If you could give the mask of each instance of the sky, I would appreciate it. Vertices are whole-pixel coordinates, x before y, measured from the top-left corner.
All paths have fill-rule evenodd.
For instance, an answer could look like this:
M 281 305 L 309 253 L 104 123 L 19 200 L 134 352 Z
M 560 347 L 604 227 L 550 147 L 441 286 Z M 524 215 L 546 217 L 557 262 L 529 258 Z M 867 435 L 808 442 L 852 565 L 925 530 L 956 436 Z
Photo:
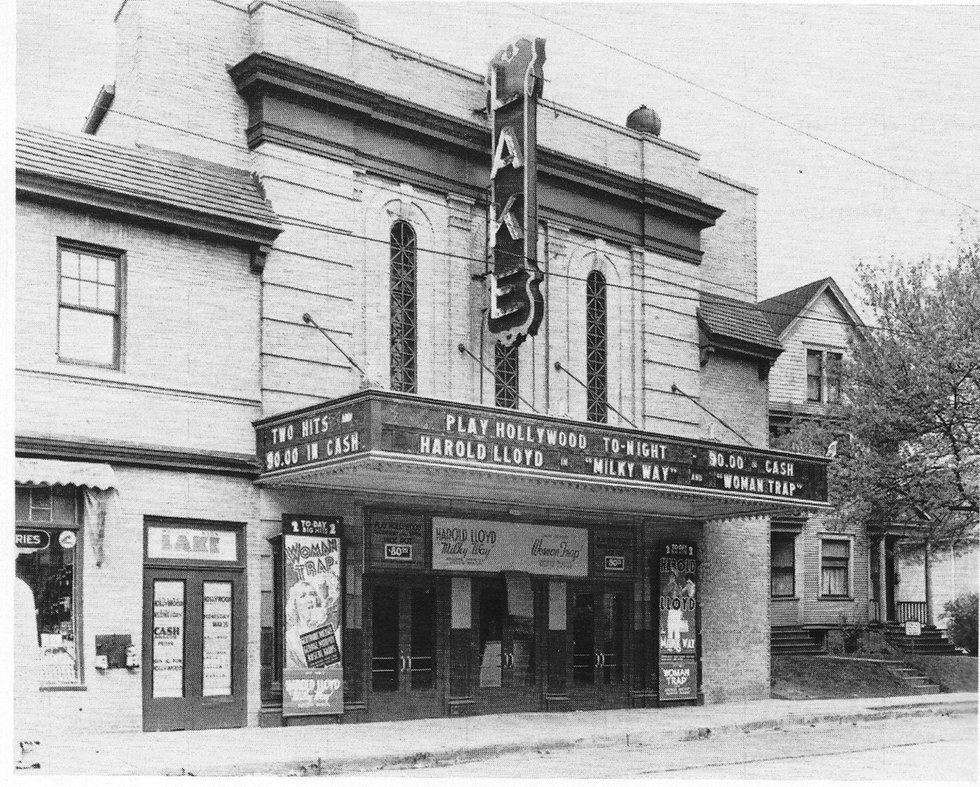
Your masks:
M 980 6 L 732 5 L 634 3 L 368 2 L 349 1 L 365 32 L 482 74 L 496 48 L 518 33 L 547 39 L 545 97 L 619 124 L 641 103 L 654 108 L 663 120 L 662 138 L 701 153 L 702 166 L 758 188 L 758 296 L 762 299 L 831 274 L 858 305 L 855 271 L 857 260 L 951 256 L 962 224 L 980 211 Z M 113 17 L 121 0 L 21 0 L 17 9 L 17 122 L 78 132 L 102 84 L 114 81 Z M 728 98 L 898 173 L 906 180 L 735 105 Z M 906 181 L 924 183 L 945 197 Z

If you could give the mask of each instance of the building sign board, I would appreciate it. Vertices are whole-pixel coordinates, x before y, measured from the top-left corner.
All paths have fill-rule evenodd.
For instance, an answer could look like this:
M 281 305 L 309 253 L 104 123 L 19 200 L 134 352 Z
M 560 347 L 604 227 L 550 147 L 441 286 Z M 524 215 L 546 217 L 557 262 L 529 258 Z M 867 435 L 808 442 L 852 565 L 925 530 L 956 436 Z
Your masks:
M 158 526 L 147 526 L 147 559 L 175 559 L 188 561 L 238 562 L 238 531 L 191 527 Z
M 485 572 L 518 571 L 541 575 L 584 577 L 588 575 L 588 531 L 583 528 L 573 528 L 528 524 L 434 517 L 432 521 L 432 569 L 438 571 L 460 571 Z
M 367 564 L 372 568 L 406 570 L 426 570 L 427 553 L 426 543 L 430 537 L 428 519 L 417 514 L 398 512 L 370 512 L 365 527 Z
M 257 425 L 257 449 L 264 466 L 263 479 L 283 476 L 297 470 L 354 461 L 367 455 L 409 459 L 433 465 L 479 467 L 528 475 L 543 474 L 577 478 L 617 485 L 669 487 L 746 498 L 825 503 L 827 499 L 827 459 L 718 444 L 541 416 L 519 414 L 491 409 L 370 391 L 341 402 L 318 406 L 263 422 Z M 345 446 L 357 449 L 345 453 Z
M 539 286 L 543 275 L 537 263 L 536 131 L 537 100 L 543 88 L 544 39 L 520 37 L 500 49 L 490 61 L 487 80 L 489 118 L 492 131 L 491 200 L 490 229 L 488 235 L 490 299 L 488 326 L 499 342 L 508 346 L 519 344 L 529 335 L 535 336 L 543 315 L 543 297 Z
M 630 528 L 606 526 L 601 528 L 596 528 L 592 534 L 592 548 L 593 572 L 597 577 L 606 574 L 625 574 L 632 575 L 634 571 L 634 531 Z
M 698 564 L 695 544 L 666 542 L 659 547 L 657 559 L 658 593 L 658 654 L 659 694 L 661 700 L 688 700 L 697 698 L 698 620 L 697 599 Z
M 342 611 L 342 594 L 341 575 L 342 555 L 341 536 L 342 518 L 284 514 L 282 553 L 284 619 L 286 623 L 283 669 L 283 716 L 338 714 L 343 713 L 343 673 L 341 649 Z

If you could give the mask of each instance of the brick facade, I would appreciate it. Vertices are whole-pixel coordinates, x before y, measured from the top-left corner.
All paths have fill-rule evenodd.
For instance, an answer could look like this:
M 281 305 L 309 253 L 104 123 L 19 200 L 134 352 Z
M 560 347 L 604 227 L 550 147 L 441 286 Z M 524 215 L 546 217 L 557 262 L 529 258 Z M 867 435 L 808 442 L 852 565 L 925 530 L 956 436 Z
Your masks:
M 241 456 L 255 454 L 254 421 L 369 388 L 390 388 L 389 232 L 395 220 L 410 222 L 417 235 L 418 394 L 462 406 L 494 403 L 494 380 L 457 346 L 461 345 L 492 367 L 495 338 L 485 330 L 487 207 L 477 196 L 488 175 L 486 161 L 438 158 L 435 144 L 420 154 L 392 120 L 370 130 L 384 135 L 399 172 L 367 155 L 367 131 L 334 107 L 276 95 L 249 103 L 229 77 L 229 67 L 261 52 L 383 94 L 385 107 L 408 101 L 479 132 L 484 77 L 401 49 L 286 3 L 189 0 L 127 0 L 119 12 L 116 98 L 98 136 L 129 145 L 153 146 L 253 171 L 284 226 L 256 272 L 253 248 L 91 212 L 22 201 L 18 210 L 18 436 Z M 718 352 L 702 368 L 696 311 L 700 292 L 722 294 L 753 304 L 756 298 L 756 191 L 700 169 L 696 152 L 550 103 L 540 115 L 540 145 L 627 183 L 678 194 L 706 215 L 723 212 L 701 232 L 699 253 L 683 249 L 685 226 L 667 209 L 655 216 L 670 237 L 629 242 L 625 231 L 602 233 L 551 216 L 541 221 L 539 246 L 546 310 L 540 333 L 519 349 L 519 390 L 539 414 L 584 422 L 586 392 L 554 363 L 585 379 L 585 278 L 595 269 L 607 279 L 608 400 L 610 425 L 736 446 L 740 441 L 672 386 L 677 386 L 744 435 L 753 447 L 765 447 L 769 386 L 755 357 Z M 600 528 L 625 523 L 636 532 L 637 575 L 630 585 L 638 689 L 651 690 L 652 577 L 649 561 L 658 542 L 673 538 L 696 541 L 704 561 L 701 591 L 704 698 L 710 702 L 768 696 L 768 518 L 696 519 L 668 496 L 642 514 L 629 502 L 573 485 L 531 490 L 505 479 L 513 496 L 444 488 L 431 499 L 397 498 L 383 484 L 367 495 L 330 488 L 256 487 L 248 477 L 123 466 L 118 472 L 118 510 L 101 568 L 85 551 L 83 614 L 85 661 L 94 657 L 94 634 L 142 630 L 142 531 L 146 515 L 245 522 L 248 588 L 247 723 L 259 723 L 266 659 L 261 639 L 275 624 L 273 546 L 284 512 L 329 512 L 345 518 L 345 637 L 357 643 L 369 607 L 362 588 L 364 512 L 374 506 L 421 506 L 455 516 L 493 516 Z M 118 371 L 66 366 L 56 360 L 57 302 L 55 256 L 58 236 L 125 250 L 124 366 Z M 140 678 L 121 669 L 94 676 L 86 666 L 84 701 L 52 694 L 48 706 L 60 724 L 120 729 L 140 727 Z M 429 177 L 438 165 L 456 174 L 453 188 L 436 188 Z M 332 344 L 302 318 L 306 313 L 364 369 L 364 377 Z M 367 675 L 363 651 L 349 667 Z M 249 145 L 245 133 L 267 135 Z

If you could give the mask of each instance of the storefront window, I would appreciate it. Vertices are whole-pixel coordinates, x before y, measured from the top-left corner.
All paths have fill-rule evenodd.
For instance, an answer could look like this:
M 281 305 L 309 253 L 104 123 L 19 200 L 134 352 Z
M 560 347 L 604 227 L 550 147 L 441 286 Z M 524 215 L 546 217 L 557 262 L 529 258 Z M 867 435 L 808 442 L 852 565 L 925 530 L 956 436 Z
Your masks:
M 72 685 L 80 681 L 77 646 L 78 638 L 77 580 L 78 534 L 75 525 L 75 492 L 73 488 L 55 490 L 40 487 L 17 489 L 16 576 L 27 584 L 33 596 L 38 635 L 38 671 L 42 685 Z

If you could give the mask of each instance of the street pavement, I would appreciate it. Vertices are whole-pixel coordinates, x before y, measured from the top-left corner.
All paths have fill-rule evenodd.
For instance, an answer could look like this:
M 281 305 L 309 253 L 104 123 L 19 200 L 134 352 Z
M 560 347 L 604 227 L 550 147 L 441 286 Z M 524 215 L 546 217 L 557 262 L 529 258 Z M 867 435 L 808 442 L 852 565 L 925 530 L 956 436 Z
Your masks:
M 334 724 L 280 728 L 256 728 L 156 733 L 109 733 L 43 737 L 35 756 L 41 767 L 18 773 L 48 775 L 169 775 L 228 776 L 252 774 L 306 775 L 351 774 L 390 769 L 422 768 L 448 762 L 478 761 L 530 752 L 596 747 L 661 745 L 665 742 L 698 740 L 741 731 L 760 731 L 822 724 L 978 713 L 976 693 L 950 693 L 934 695 L 801 701 L 765 700 L 692 707 L 557 713 L 511 714 L 348 725 Z

